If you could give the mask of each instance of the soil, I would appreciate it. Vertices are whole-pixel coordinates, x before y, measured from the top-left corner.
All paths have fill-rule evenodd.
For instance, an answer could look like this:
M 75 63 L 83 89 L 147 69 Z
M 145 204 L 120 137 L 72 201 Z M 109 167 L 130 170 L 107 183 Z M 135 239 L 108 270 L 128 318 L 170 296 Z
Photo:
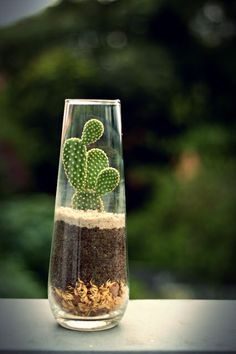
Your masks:
M 126 282 L 126 262 L 125 239 L 125 231 L 124 227 L 120 228 L 106 228 L 92 227 L 94 228 L 81 227 L 66 222 L 62 220 L 56 220 L 54 227 L 54 236 L 51 260 L 51 285 L 58 288 L 66 290 L 68 286 L 75 287 L 77 279 L 82 280 L 86 285 L 92 280 L 98 287 L 108 281 L 122 281 Z

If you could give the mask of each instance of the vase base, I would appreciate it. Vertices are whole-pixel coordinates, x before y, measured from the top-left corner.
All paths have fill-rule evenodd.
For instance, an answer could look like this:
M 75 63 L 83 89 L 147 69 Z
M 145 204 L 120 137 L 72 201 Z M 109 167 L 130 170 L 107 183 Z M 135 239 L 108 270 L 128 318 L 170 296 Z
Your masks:
M 87 320 L 80 320 L 64 318 L 57 318 L 57 321 L 59 325 L 63 327 L 71 330 L 82 331 L 90 332 L 95 331 L 100 331 L 109 329 L 114 327 L 117 326 L 122 316 L 119 316 L 119 317 L 96 320 L 91 320 L 93 319 Z

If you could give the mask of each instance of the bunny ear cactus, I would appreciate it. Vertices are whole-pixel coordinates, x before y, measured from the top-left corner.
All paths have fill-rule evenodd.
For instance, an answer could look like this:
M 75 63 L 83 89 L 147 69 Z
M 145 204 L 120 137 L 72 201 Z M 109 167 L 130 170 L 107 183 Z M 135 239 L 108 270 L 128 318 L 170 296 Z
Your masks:
M 99 149 L 95 148 L 97 149 L 92 149 L 87 152 L 87 188 L 89 189 L 93 189 L 96 187 L 96 183 L 98 175 L 102 170 L 109 167 L 109 162 L 108 158 L 106 154 L 103 150 Z
M 102 170 L 97 177 L 96 184 L 96 191 L 99 196 L 105 195 L 115 189 L 115 188 L 119 183 L 120 178 L 119 173 L 116 169 L 109 167 Z
M 79 191 L 75 192 L 72 198 L 72 206 L 74 209 L 89 210 L 97 210 L 102 211 L 104 208 L 102 200 L 96 193 L 96 192 L 89 190 L 91 191 L 87 191 L 81 192 Z
M 103 150 L 96 148 L 90 149 L 88 152 L 86 145 L 90 145 L 100 139 L 104 132 L 104 125 L 97 119 L 90 119 L 84 126 L 81 138 L 74 138 L 66 139 L 63 148 L 63 157 L 62 157 L 65 173 L 70 184 L 76 190 L 72 198 L 72 208 L 84 210 L 96 210 L 103 211 L 104 209 L 103 202 L 101 197 L 106 194 L 113 191 L 118 185 L 120 180 L 120 176 L 118 170 L 109 166 L 109 160 L 106 154 Z
M 64 169 L 67 177 L 72 187 L 77 190 L 82 190 L 85 186 L 87 166 L 86 146 L 82 143 L 80 139 L 76 138 L 70 138 L 65 141 L 63 151 L 63 159 Z
M 91 119 L 85 123 L 82 134 L 82 140 L 83 144 L 88 145 L 93 143 L 100 139 L 104 132 L 104 128 L 103 123 L 96 119 Z

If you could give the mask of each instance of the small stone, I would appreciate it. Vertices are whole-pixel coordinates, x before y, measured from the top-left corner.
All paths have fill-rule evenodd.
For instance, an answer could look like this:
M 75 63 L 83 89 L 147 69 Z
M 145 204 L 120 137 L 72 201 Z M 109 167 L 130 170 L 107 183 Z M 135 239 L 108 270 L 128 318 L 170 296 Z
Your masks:
M 120 288 L 118 284 L 116 283 L 114 284 L 110 287 L 110 293 L 114 296 L 112 297 L 116 297 L 117 296 L 119 292 L 119 288 Z

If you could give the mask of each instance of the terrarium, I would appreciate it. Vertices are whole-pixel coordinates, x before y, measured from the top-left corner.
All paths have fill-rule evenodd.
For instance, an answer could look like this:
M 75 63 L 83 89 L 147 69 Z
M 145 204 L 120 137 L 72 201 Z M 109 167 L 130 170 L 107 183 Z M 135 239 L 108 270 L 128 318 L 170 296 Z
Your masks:
M 54 317 L 60 325 L 70 329 L 89 331 L 106 329 L 117 325 L 125 312 L 128 300 L 127 265 L 125 207 L 125 192 L 123 162 L 121 124 L 120 100 L 83 100 L 67 99 L 65 102 L 58 176 L 54 223 L 49 273 L 48 292 L 49 301 Z

